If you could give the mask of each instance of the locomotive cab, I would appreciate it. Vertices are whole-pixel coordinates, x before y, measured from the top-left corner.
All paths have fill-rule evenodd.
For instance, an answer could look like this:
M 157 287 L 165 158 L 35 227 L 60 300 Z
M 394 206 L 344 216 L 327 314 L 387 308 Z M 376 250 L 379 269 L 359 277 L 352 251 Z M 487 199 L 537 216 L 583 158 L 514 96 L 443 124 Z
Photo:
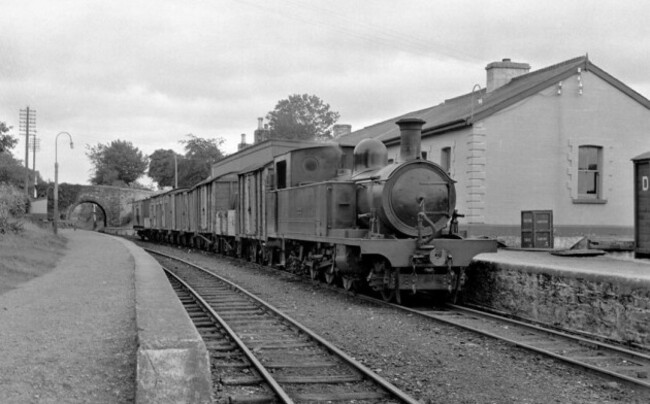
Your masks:
M 275 175 L 275 189 L 281 189 L 293 187 L 330 180 L 336 177 L 343 171 L 348 171 L 352 168 L 351 163 L 350 148 L 343 148 L 336 144 L 324 144 L 311 147 L 302 148 L 291 151 L 274 159 Z

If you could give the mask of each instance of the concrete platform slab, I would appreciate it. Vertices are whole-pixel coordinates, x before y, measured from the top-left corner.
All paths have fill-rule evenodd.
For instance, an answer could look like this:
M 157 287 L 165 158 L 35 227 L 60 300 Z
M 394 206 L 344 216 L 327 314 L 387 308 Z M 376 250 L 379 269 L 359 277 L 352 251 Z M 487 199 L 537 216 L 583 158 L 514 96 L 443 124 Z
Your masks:
M 158 262 L 134 244 L 124 239 L 118 239 L 126 248 L 135 261 L 135 307 L 138 336 L 136 390 L 136 403 L 211 403 L 212 385 L 208 353 L 204 343 L 177 297 Z

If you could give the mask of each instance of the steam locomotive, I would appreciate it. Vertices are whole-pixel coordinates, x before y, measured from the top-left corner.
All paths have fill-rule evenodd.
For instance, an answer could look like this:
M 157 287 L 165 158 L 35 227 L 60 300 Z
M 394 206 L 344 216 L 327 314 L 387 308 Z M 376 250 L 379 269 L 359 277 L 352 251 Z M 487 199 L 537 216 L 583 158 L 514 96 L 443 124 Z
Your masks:
M 400 128 L 401 143 L 399 161 L 389 162 L 386 146 L 376 139 L 363 139 L 356 147 L 309 142 L 269 139 L 242 150 L 216 163 L 209 178 L 189 189 L 175 189 L 134 203 L 135 228 L 140 237 L 208 250 L 241 257 L 264 264 L 280 266 L 292 272 L 306 272 L 314 279 L 322 278 L 328 283 L 341 282 L 345 289 L 368 287 L 377 292 L 386 300 L 401 302 L 401 292 L 434 292 L 437 296 L 455 294 L 462 284 L 463 270 L 476 254 L 496 251 L 496 241 L 488 239 L 463 239 L 456 234 L 460 215 L 455 211 L 456 197 L 454 182 L 440 166 L 421 158 L 421 129 L 425 122 L 413 117 L 395 122 Z

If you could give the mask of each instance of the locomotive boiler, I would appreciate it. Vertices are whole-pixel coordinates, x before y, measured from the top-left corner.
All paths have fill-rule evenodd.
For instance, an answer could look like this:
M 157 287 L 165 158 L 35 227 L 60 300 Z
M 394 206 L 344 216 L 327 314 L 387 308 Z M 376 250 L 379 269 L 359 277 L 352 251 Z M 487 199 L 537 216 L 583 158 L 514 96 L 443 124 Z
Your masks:
M 400 300 L 402 292 L 433 292 L 440 296 L 455 292 L 461 287 L 463 270 L 477 253 L 496 251 L 496 241 L 486 239 L 463 239 L 453 232 L 457 227 L 455 183 L 439 165 L 421 158 L 421 131 L 424 121 L 410 118 L 398 121 L 401 139 L 399 158 L 389 163 L 385 144 L 373 139 L 364 139 L 355 148 L 331 144 L 267 140 L 228 157 L 213 166 L 212 176 L 191 189 L 176 192 L 176 197 L 187 202 L 174 204 L 171 208 L 188 210 L 170 216 L 189 219 L 182 228 L 173 220 L 168 220 L 166 228 L 140 229 L 141 236 L 166 240 L 243 257 L 262 263 L 283 267 L 292 272 L 306 272 L 314 279 L 323 278 L 327 283 L 341 282 L 346 289 L 369 288 L 380 293 L 385 300 Z M 169 196 L 160 195 L 141 202 L 153 206 Z
M 385 300 L 400 300 L 400 292 L 406 290 L 414 292 L 432 291 L 442 295 L 456 292 L 461 285 L 462 271 L 477 253 L 496 251 L 496 242 L 492 240 L 463 240 L 451 230 L 457 229 L 456 196 L 454 182 L 444 170 L 436 164 L 421 158 L 421 128 L 425 122 L 419 119 L 403 119 L 395 123 L 400 127 L 401 140 L 399 159 L 389 164 L 385 145 L 374 139 L 364 139 L 355 147 L 353 171 L 350 177 L 356 188 L 358 225 L 369 229 L 363 240 L 355 246 L 338 247 L 335 259 L 339 272 L 343 273 L 344 278 L 359 280 L 362 275 L 368 286 L 381 293 Z

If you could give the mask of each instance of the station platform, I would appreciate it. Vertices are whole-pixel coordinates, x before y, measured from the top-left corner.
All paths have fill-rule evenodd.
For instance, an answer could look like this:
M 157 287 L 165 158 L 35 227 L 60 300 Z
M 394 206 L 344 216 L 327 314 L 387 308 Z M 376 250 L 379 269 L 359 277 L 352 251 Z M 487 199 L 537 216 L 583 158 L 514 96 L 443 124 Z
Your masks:
M 499 249 L 497 253 L 481 254 L 475 258 L 480 261 L 505 264 L 515 266 L 527 267 L 531 270 L 542 270 L 547 273 L 574 273 L 578 276 L 585 276 L 597 278 L 621 278 L 628 281 L 650 282 L 650 260 L 628 258 L 620 254 L 592 256 L 561 256 L 555 255 L 550 251 L 543 250 L 541 251 L 514 249 Z
M 203 343 L 157 262 L 131 242 L 104 234 L 68 229 L 60 231 L 68 240 L 65 254 L 51 271 L 0 295 L 0 403 L 85 403 L 89 402 L 134 403 L 186 402 L 191 403 L 208 403 L 211 397 L 211 380 L 207 352 Z
M 495 253 L 478 255 L 466 272 L 467 277 L 462 298 L 467 302 L 483 306 L 521 318 L 587 334 L 592 334 L 623 343 L 650 348 L 650 261 L 617 255 L 587 256 L 557 256 L 548 251 L 536 251 L 500 249 Z

